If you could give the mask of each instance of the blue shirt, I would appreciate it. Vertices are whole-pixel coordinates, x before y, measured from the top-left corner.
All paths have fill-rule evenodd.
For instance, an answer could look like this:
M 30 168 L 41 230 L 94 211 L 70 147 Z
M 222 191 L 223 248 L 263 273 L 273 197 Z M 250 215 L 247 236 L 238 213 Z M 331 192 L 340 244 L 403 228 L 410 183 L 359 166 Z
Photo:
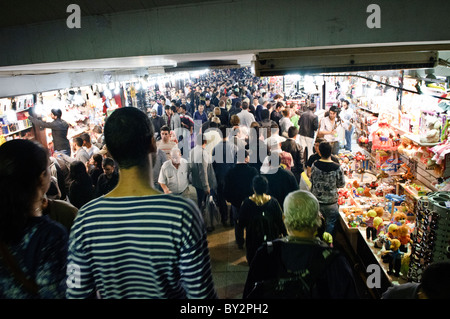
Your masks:
M 39 288 L 39 296 L 34 296 L 22 288 L 5 267 L 3 261 L 0 257 L 0 299 L 28 299 L 32 298 L 53 299 L 61 299 L 65 297 L 66 283 L 65 279 L 66 275 L 66 269 L 68 238 L 67 230 L 60 224 L 52 220 L 46 215 L 39 217 L 31 217 L 20 242 L 7 246 L 22 271 L 27 277 L 35 282 Z

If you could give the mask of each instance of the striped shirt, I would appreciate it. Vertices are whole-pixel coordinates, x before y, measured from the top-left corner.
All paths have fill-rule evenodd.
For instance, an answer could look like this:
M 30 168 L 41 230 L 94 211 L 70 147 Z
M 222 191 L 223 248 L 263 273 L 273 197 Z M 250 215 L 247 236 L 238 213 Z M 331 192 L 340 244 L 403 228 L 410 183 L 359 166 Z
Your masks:
M 67 298 L 87 298 L 97 291 L 102 298 L 162 299 L 187 298 L 191 299 L 208 298 L 217 298 L 212 278 L 209 252 L 206 237 L 206 230 L 200 212 L 194 202 L 171 194 L 161 194 L 152 196 L 109 197 L 100 197 L 88 203 L 80 209 L 71 230 L 68 261 Z

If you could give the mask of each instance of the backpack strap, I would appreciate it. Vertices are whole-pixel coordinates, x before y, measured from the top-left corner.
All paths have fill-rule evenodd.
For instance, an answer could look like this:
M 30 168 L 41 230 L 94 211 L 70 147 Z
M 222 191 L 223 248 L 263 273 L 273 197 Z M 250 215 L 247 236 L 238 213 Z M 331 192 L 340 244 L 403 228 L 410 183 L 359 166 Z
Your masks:
M 39 288 L 35 281 L 27 278 L 25 274 L 21 269 L 18 264 L 16 260 L 5 243 L 0 241 L 0 254 L 4 263 L 6 267 L 10 272 L 16 281 L 28 292 L 34 295 L 38 295 L 39 292 Z
M 289 270 L 281 258 L 281 250 L 283 246 L 283 243 L 286 243 L 286 238 L 275 241 L 276 246 L 273 242 L 266 242 L 268 255 L 270 256 L 277 249 L 277 256 L 273 256 L 273 258 L 279 258 L 283 269 L 282 273 L 279 274 L 281 278 L 289 278 L 293 280 L 299 280 L 305 283 L 310 292 L 316 283 L 318 278 L 319 278 L 333 261 L 339 254 L 336 250 L 330 247 L 318 239 L 313 241 L 310 240 L 297 238 L 293 241 L 288 241 L 291 243 L 306 245 L 311 245 L 313 249 L 310 254 L 316 254 L 312 259 L 308 269 L 309 275 L 305 277 Z M 320 256 L 323 258 L 318 258 Z

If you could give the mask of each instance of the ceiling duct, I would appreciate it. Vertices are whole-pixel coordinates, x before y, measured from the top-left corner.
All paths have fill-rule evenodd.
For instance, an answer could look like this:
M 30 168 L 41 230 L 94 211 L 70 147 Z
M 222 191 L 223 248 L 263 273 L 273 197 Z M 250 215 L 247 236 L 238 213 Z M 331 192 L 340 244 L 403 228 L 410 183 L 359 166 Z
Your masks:
M 264 52 L 257 54 L 254 67 L 256 76 L 274 76 L 283 75 L 291 73 L 312 74 L 345 72 L 368 71 L 412 69 L 433 68 L 437 66 L 438 58 L 438 53 L 435 51 L 408 51 L 402 52 L 398 51 L 390 52 L 386 50 L 376 50 L 373 48 L 361 48 L 357 49 L 335 49 L 303 51 Z

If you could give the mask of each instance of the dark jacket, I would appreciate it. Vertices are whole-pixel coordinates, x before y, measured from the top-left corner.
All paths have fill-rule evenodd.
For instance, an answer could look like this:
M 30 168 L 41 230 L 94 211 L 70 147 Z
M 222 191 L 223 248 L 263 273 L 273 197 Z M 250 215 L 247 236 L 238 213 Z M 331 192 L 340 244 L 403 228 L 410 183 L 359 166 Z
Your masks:
M 151 115 L 150 117 L 150 121 L 152 122 L 154 128 L 154 132 L 157 133 L 157 137 L 159 140 L 160 136 L 160 130 L 163 125 L 166 125 L 166 123 L 163 117 L 158 115 L 154 119 Z
M 253 190 L 252 183 L 253 178 L 258 175 L 258 171 L 253 167 L 248 164 L 240 163 L 229 169 L 225 176 L 224 187 L 224 195 L 226 200 L 236 207 L 239 208 L 244 200 L 253 194 Z
M 68 156 L 70 156 L 71 152 L 70 142 L 67 138 L 67 134 L 69 126 L 69 124 L 63 120 L 59 118 L 56 119 L 52 122 L 45 122 L 41 120 L 31 116 L 29 117 L 33 124 L 42 128 L 48 128 L 52 130 L 52 133 L 54 148 L 55 151 L 60 151 L 64 150 L 68 152 Z
M 317 131 L 319 127 L 318 118 L 318 116 L 314 113 L 309 110 L 303 113 L 302 113 L 298 121 L 299 131 L 299 135 L 308 137 L 313 138 L 314 138 L 315 131 Z
M 262 174 L 267 178 L 268 182 L 269 188 L 268 194 L 276 198 L 282 207 L 284 202 L 285 197 L 291 192 L 299 189 L 299 184 L 296 179 L 294 175 L 291 171 L 279 167 L 274 173 L 270 174 Z
M 234 167 L 237 161 L 237 153 L 238 151 L 236 145 L 229 141 L 220 141 L 213 149 L 212 155 L 213 157 L 213 166 L 216 177 L 219 184 L 223 184 L 225 181 L 225 177 L 227 173 L 230 169 Z
M 300 181 L 300 176 L 304 169 L 303 166 L 304 165 L 303 150 L 301 146 L 294 140 L 290 138 L 281 143 L 281 149 L 284 151 L 289 152 L 292 156 L 294 162 L 294 166 L 290 169 L 294 174 L 294 175 L 298 182 Z
M 256 282 L 276 278 L 286 267 L 290 272 L 301 271 L 313 267 L 315 259 L 321 257 L 317 254 L 322 252 L 322 248 L 325 244 L 317 240 L 303 240 L 306 242 L 299 242 L 283 239 L 279 239 L 273 242 L 273 252 L 269 254 L 268 250 L 263 247 L 258 250 L 250 267 L 243 294 L 243 298 L 247 297 Z M 352 270 L 344 256 L 338 252 L 337 257 L 332 259 L 327 267 L 319 277 L 312 291 L 312 299 L 356 299 L 359 297 Z
M 283 213 L 279 203 L 273 196 L 267 201 L 258 203 L 248 196 L 242 203 L 239 212 L 239 224 L 246 229 L 246 256 L 248 262 L 250 265 L 259 247 L 264 243 L 264 239 L 260 238 L 257 230 L 258 224 L 257 216 L 264 213 L 266 219 L 271 230 L 270 233 L 275 238 L 267 238 L 270 240 L 282 237 L 288 235 L 283 221 Z
M 105 173 L 103 173 L 99 176 L 95 193 L 95 196 L 98 197 L 104 195 L 108 193 L 114 189 L 118 182 L 119 176 L 119 175 L 115 170 L 112 177 L 108 178 Z

